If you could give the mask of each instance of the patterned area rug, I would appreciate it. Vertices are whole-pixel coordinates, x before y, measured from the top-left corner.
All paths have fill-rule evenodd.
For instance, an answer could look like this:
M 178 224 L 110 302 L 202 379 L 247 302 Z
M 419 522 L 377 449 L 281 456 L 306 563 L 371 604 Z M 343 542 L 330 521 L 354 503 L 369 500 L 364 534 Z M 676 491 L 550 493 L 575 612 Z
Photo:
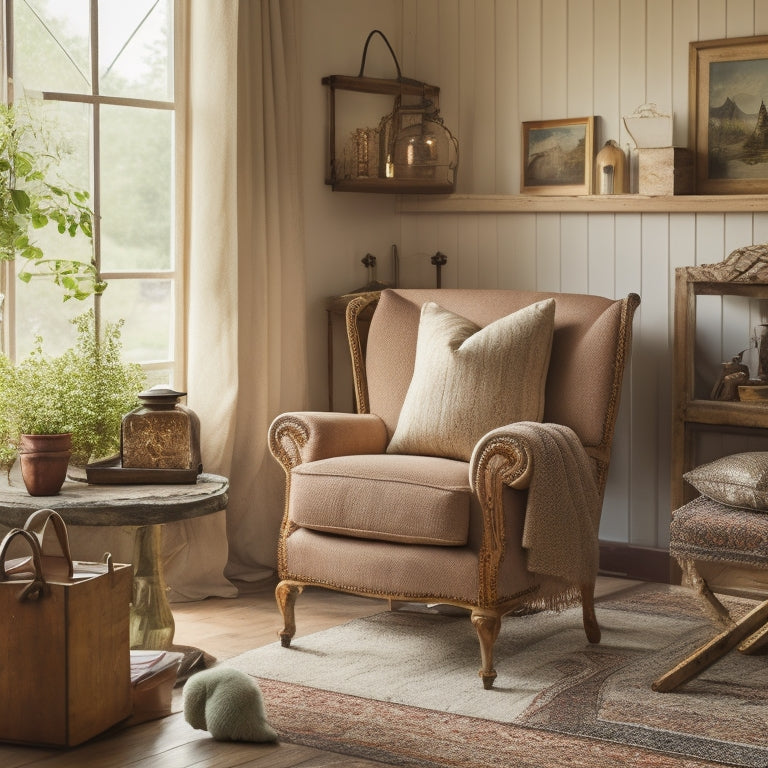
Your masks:
M 477 675 L 479 652 L 476 636 L 467 616 L 416 609 L 382 613 L 309 636 L 297 635 L 289 650 L 276 643 L 225 662 L 257 678 L 264 694 L 270 720 L 284 740 L 399 765 L 489 768 L 493 766 L 613 768 L 626 765 L 660 768 L 723 765 L 765 768 L 768 764 L 768 657 L 731 653 L 697 678 L 671 693 L 653 693 L 651 682 L 716 633 L 687 589 L 645 584 L 598 602 L 597 610 L 604 637 L 597 647 L 586 643 L 579 609 L 506 618 L 496 645 L 495 664 L 498 675 L 493 691 L 485 691 Z M 738 613 L 749 609 L 749 602 L 732 600 Z

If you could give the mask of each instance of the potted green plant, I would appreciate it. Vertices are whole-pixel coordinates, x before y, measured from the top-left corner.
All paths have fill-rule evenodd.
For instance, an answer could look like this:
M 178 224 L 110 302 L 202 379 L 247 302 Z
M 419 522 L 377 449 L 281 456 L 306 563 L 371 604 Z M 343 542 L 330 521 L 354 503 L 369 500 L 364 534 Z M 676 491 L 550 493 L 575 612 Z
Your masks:
M 93 309 L 72 319 L 77 331 L 76 344 L 59 357 L 60 375 L 66 391 L 66 420 L 72 428 L 72 460 L 78 467 L 119 452 L 122 417 L 138 405 L 138 394 L 146 387 L 146 375 L 139 364 L 124 362 L 122 352 L 122 320 L 106 324 L 97 332 Z
M 12 260 L 19 257 L 25 260 L 18 277 L 27 283 L 36 275 L 49 277 L 64 290 L 64 299 L 81 299 L 103 292 L 107 284 L 100 279 L 95 263 L 46 256 L 33 237 L 34 231 L 53 225 L 61 235 L 92 237 L 93 212 L 88 204 L 89 192 L 70 185 L 60 176 L 59 169 L 63 151 L 52 138 L 43 121 L 34 118 L 29 106 L 0 105 L 0 260 Z
M 42 348 L 42 340 L 39 336 L 32 351 L 15 368 L 11 368 L 7 383 L 8 388 L 4 418 L 11 425 L 11 440 L 17 447 L 23 480 L 31 496 L 46 496 L 58 493 L 64 481 L 71 454 L 72 429 L 67 420 L 66 397 L 60 359 L 46 357 Z
M 78 331 L 75 345 L 57 357 L 46 356 L 39 336 L 32 351 L 14 366 L 5 355 L 0 355 L 0 458 L 8 472 L 11 453 L 18 453 L 25 485 L 32 495 L 42 495 L 30 489 L 26 476 L 33 474 L 32 463 L 50 469 L 54 463 L 64 463 L 57 493 L 63 483 L 69 462 L 82 467 L 91 460 L 104 457 L 119 451 L 121 418 L 138 404 L 137 394 L 145 387 L 146 377 L 139 364 L 123 362 L 121 336 L 122 321 L 106 324 L 101 333 L 97 334 L 94 313 L 90 310 L 72 319 Z M 57 445 L 49 451 L 60 456 L 43 458 L 39 443 L 54 443 L 60 440 L 67 446 Z

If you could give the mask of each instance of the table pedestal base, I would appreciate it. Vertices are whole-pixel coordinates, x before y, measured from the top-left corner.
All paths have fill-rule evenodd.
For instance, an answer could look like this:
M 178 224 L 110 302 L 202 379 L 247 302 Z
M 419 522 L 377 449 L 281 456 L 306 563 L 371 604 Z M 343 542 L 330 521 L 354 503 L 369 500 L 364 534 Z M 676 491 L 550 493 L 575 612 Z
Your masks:
M 130 645 L 131 649 L 166 650 L 171 648 L 175 629 L 175 624 L 167 595 L 167 587 L 163 576 L 161 564 L 161 525 L 156 525 L 139 526 L 135 531 L 134 546 L 134 574 L 133 597 L 130 613 Z

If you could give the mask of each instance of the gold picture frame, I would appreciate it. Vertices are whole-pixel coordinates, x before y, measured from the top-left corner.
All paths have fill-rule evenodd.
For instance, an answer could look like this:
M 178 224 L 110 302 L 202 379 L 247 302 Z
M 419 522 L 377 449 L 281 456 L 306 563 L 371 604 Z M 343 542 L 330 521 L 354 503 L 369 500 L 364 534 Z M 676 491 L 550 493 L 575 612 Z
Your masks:
M 696 194 L 768 194 L 768 112 L 764 99 L 768 93 L 768 35 L 693 42 L 689 44 L 689 146 L 694 156 Z
M 573 196 L 590 194 L 592 190 L 592 169 L 594 157 L 594 116 L 585 117 L 522 122 L 522 133 L 521 194 L 529 194 Z

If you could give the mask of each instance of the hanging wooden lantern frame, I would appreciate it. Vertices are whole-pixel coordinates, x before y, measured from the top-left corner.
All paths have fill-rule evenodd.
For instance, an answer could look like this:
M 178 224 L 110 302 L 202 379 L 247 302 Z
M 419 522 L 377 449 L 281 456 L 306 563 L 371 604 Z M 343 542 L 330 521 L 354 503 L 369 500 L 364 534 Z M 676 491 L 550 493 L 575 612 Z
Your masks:
M 346 191 L 407 194 L 445 194 L 454 192 L 458 157 L 458 143 L 439 117 L 439 87 L 403 76 L 395 53 L 385 35 L 377 29 L 368 34 L 364 47 L 359 74 L 355 76 L 343 75 L 332 75 L 322 78 L 322 84 L 328 87 L 328 151 L 325 183 L 331 186 L 334 191 Z M 411 167 L 411 173 L 401 173 L 388 157 L 386 149 L 379 144 L 382 139 L 395 140 L 387 131 L 398 132 L 403 114 L 415 115 L 412 120 L 423 119 L 434 135 L 442 133 L 441 146 L 445 155 L 433 160 L 433 166 Z M 340 153 L 336 137 L 340 125 L 338 91 L 389 96 L 393 98 L 391 110 L 375 116 L 375 126 L 352 129 L 346 144 Z M 373 36 L 378 34 L 385 41 L 394 62 L 398 77 L 392 79 L 366 77 L 364 73 L 368 47 Z

